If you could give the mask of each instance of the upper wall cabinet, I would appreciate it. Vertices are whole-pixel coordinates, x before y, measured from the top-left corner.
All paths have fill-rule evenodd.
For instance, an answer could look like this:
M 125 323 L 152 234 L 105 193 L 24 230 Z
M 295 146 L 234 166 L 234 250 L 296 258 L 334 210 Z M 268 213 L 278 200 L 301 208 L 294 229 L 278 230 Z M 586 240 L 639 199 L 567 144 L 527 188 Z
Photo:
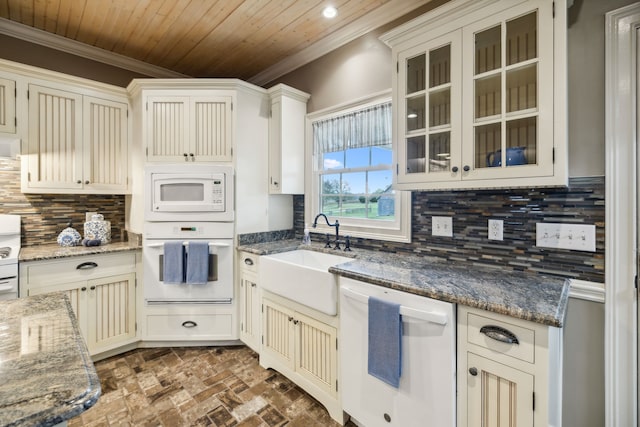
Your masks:
M 304 194 L 304 179 L 305 121 L 307 101 L 311 95 L 285 85 L 280 84 L 268 90 L 271 104 L 269 124 L 269 190 L 271 194 Z
M 0 133 L 7 133 L 12 134 L 16 133 L 16 84 L 15 80 L 0 77 Z
M 101 194 L 128 193 L 128 143 L 127 106 L 126 99 L 120 102 L 84 95 L 70 87 L 66 90 L 33 84 L 28 84 L 29 124 L 27 150 L 22 153 L 27 165 L 23 170 L 23 192 L 84 193 Z
M 566 117 L 566 1 L 529 0 L 454 0 L 383 35 L 382 40 L 392 47 L 393 56 L 397 62 L 397 72 L 393 77 L 394 128 L 394 150 L 397 167 L 394 186 L 401 190 L 412 190 L 546 186 L 565 186 L 568 179 Z
M 144 97 L 145 112 L 143 120 L 146 131 L 146 151 L 147 161 L 154 162 L 232 162 L 232 118 L 233 96 L 223 91 L 207 93 L 203 91 L 180 91 L 178 95 L 175 90 L 168 90 L 163 93 L 159 91 Z

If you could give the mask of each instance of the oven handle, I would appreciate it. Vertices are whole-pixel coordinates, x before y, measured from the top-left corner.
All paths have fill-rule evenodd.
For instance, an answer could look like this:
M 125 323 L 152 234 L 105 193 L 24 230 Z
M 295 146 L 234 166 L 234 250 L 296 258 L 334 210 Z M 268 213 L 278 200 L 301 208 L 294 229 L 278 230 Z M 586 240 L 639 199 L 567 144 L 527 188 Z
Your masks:
M 13 291 L 14 290 L 14 286 L 12 285 L 9 285 L 5 286 L 0 286 L 0 291 L 1 293 Z M 5 282 L 0 282 L 0 285 L 3 285 L 10 282 L 7 281 Z
M 210 242 L 208 247 L 230 247 L 231 245 L 226 243 Z M 159 248 L 164 246 L 164 244 L 162 243 L 159 243 L 155 244 L 147 244 L 146 247 L 153 248 Z M 184 246 L 188 247 L 188 242 L 183 242 L 183 246 Z

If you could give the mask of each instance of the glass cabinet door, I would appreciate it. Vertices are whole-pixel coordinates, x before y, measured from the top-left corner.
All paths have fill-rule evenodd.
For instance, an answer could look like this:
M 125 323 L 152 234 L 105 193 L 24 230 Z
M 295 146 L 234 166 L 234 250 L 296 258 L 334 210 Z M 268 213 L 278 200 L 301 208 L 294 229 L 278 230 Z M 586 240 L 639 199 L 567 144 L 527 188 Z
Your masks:
M 539 31 L 541 15 L 547 12 L 539 9 L 523 10 L 519 13 L 510 10 L 504 20 L 499 16 L 486 19 L 464 30 L 465 57 L 473 61 L 466 71 L 464 94 L 472 98 L 472 106 L 467 106 L 465 139 L 468 143 L 464 150 L 464 164 L 471 166 L 473 178 L 478 178 L 478 174 L 484 174 L 488 177 L 501 176 L 504 170 L 518 169 L 517 176 L 527 176 L 526 168 L 531 166 L 531 175 L 541 175 L 541 165 L 552 169 L 553 131 L 552 114 L 547 113 L 552 107 L 553 76 L 552 67 L 553 43 L 548 31 Z M 540 82 L 548 82 L 545 88 Z
M 460 97 L 460 50 L 459 46 L 460 32 L 434 40 L 416 50 L 408 51 L 399 55 L 399 81 L 404 82 L 405 87 L 401 88 L 398 117 L 399 124 L 398 147 L 399 181 L 410 182 L 423 181 L 427 175 L 429 180 L 450 180 L 453 167 L 452 159 L 459 155 Z

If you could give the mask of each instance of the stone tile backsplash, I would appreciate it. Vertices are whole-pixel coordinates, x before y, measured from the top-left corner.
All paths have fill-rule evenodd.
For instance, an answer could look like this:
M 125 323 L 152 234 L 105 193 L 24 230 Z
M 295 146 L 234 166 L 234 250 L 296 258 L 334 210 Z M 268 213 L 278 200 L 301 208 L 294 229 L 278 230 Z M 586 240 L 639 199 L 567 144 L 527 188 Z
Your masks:
M 604 283 L 605 219 L 605 200 L 604 177 L 570 178 L 569 188 L 554 188 L 412 192 L 412 243 L 408 244 L 353 238 L 351 246 L 394 253 L 409 253 L 462 264 L 491 266 L 503 269 L 533 272 Z M 537 222 L 596 224 L 596 253 L 536 247 L 536 226 Z M 439 237 L 431 235 L 431 216 L 453 216 L 454 237 Z M 301 238 L 304 226 L 304 196 L 294 196 L 294 226 L 296 238 Z M 504 223 L 504 241 L 487 240 L 488 219 L 502 219 Z M 314 240 L 323 238 L 316 234 Z
M 125 227 L 125 197 L 121 195 L 50 194 L 22 194 L 20 188 L 20 160 L 0 159 L 0 214 L 17 214 L 22 215 L 22 246 L 30 246 L 55 243 L 58 235 L 67 225 L 70 220 L 74 226 L 82 235 L 86 212 L 97 212 L 104 215 L 104 219 L 111 222 L 111 235 L 112 241 L 122 241 Z

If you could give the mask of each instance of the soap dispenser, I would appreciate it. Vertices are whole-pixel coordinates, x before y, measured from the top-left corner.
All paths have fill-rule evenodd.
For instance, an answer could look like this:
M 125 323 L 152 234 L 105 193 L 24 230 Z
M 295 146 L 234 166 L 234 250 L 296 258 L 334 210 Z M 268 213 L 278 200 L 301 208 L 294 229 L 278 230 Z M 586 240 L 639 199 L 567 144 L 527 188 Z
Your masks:
M 303 240 L 303 244 L 306 245 L 310 245 L 311 243 L 310 233 L 308 227 L 309 226 L 305 223 L 304 233 Z

